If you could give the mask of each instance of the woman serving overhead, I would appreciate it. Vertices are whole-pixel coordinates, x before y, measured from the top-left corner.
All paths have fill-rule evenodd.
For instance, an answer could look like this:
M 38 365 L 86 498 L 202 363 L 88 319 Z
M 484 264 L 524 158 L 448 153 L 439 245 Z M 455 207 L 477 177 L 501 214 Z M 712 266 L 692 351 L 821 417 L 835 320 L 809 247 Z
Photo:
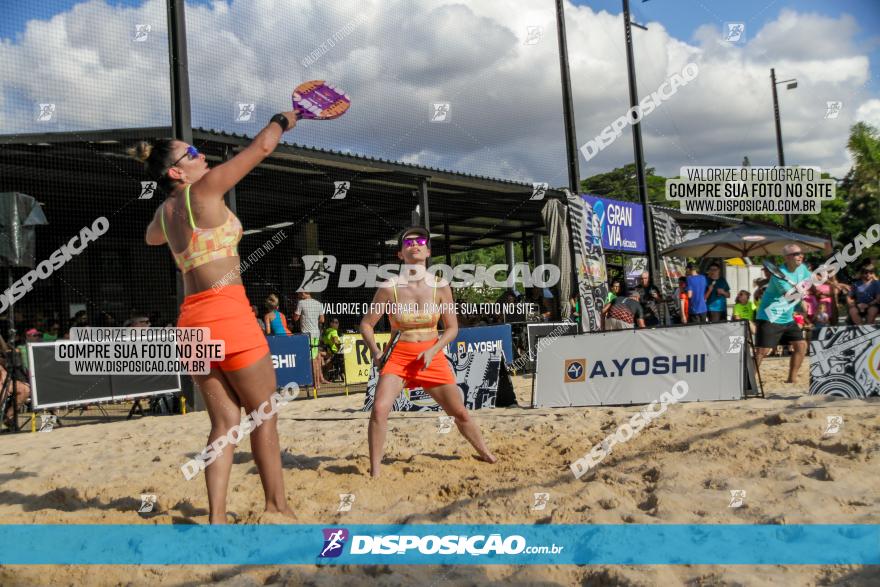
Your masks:
M 482 440 L 479 428 L 464 405 L 462 391 L 457 385 L 449 362 L 443 350 L 457 336 L 458 328 L 450 285 L 442 286 L 423 272 L 414 279 L 409 274 L 405 283 L 397 278 L 377 289 L 370 312 L 365 314 L 361 322 L 360 331 L 375 361 L 383 360 L 368 429 L 369 446 L 372 477 L 379 476 L 388 419 L 393 403 L 404 387 L 422 387 L 455 422 L 460 432 L 477 451 L 481 460 L 493 464 L 496 460 Z M 422 227 L 413 227 L 400 233 L 398 256 L 406 266 L 424 268 L 430 255 L 429 232 Z M 375 340 L 374 327 L 384 313 L 388 314 L 392 329 L 392 339 L 399 330 L 400 339 L 393 349 L 385 348 L 391 355 L 384 358 Z M 445 329 L 442 336 L 438 336 L 437 324 L 442 314 Z
M 209 375 L 192 375 L 204 399 L 211 422 L 209 445 L 240 423 L 242 406 L 250 413 L 269 400 L 276 389 L 276 380 L 265 335 L 258 326 L 240 278 L 237 245 L 242 235 L 241 223 L 225 204 L 224 195 L 270 154 L 277 146 L 283 132 L 295 127 L 298 116 L 294 111 L 275 115 L 249 146 L 228 161 L 210 170 L 203 155 L 193 146 L 177 140 L 161 140 L 151 144 L 142 142 L 128 152 L 145 163 L 148 172 L 168 196 L 157 210 L 146 231 L 145 239 L 148 245 L 168 245 L 183 276 L 186 297 L 181 307 L 177 327 L 182 328 L 208 327 L 212 338 L 225 340 L 225 359 L 212 364 Z M 274 414 L 250 434 L 253 453 L 265 494 L 265 511 L 292 515 L 285 496 L 276 419 Z M 230 444 L 205 470 L 211 524 L 226 523 L 226 498 L 235 445 Z

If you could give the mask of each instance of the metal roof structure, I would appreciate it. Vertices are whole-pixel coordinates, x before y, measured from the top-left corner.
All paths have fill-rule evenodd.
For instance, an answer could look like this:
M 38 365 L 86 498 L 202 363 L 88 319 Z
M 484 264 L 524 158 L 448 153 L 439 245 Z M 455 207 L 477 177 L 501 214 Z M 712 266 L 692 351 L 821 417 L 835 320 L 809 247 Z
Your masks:
M 497 245 L 510 240 L 518 241 L 535 233 L 546 234 L 541 214 L 545 200 L 531 200 L 532 184 L 462 173 L 284 142 L 236 187 L 237 211 L 245 211 L 246 230 L 304 221 L 303 208 L 308 210 L 305 216 L 311 218 L 329 213 L 335 226 L 356 228 L 361 239 L 378 243 L 388 240 L 394 231 L 410 225 L 413 210 L 420 204 L 420 191 L 425 184 L 428 196 L 429 222 L 437 254 L 451 253 Z M 116 187 L 94 195 L 96 199 L 112 197 L 118 205 L 120 194 L 140 193 L 140 181 L 146 180 L 140 165 L 125 154 L 125 149 L 138 140 L 172 136 L 170 127 L 137 128 L 10 135 L 0 135 L 0 172 L 7 178 L 36 173 L 74 193 L 93 193 L 94 182 L 109 182 Z M 213 166 L 250 144 L 252 137 L 197 127 L 193 133 L 195 144 Z M 332 200 L 334 181 L 349 181 L 351 185 L 345 200 Z M 545 198 L 564 198 L 562 191 L 548 189 Z M 260 200 L 260 205 L 252 205 L 251 200 Z M 287 206 L 286 198 L 297 205 Z

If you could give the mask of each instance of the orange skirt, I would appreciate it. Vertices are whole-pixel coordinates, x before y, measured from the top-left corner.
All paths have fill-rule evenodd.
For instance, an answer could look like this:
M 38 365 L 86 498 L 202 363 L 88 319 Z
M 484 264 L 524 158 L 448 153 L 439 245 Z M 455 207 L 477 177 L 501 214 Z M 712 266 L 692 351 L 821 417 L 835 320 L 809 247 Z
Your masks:
M 207 290 L 187 296 L 180 308 L 180 313 L 177 328 L 209 327 L 211 340 L 225 340 L 225 357 L 223 361 L 211 363 L 211 367 L 231 371 L 236 370 L 252 365 L 268 353 L 269 349 L 265 334 L 260 329 L 252 310 L 243 285 L 238 284 L 225 286 L 217 290 Z
M 418 358 L 418 354 L 428 349 L 436 343 L 438 339 L 422 341 L 399 341 L 381 371 L 380 375 L 394 374 L 402 378 L 408 388 L 420 387 L 427 389 L 440 385 L 457 383 L 449 360 L 442 350 L 435 355 L 427 369 L 424 368 L 424 361 Z

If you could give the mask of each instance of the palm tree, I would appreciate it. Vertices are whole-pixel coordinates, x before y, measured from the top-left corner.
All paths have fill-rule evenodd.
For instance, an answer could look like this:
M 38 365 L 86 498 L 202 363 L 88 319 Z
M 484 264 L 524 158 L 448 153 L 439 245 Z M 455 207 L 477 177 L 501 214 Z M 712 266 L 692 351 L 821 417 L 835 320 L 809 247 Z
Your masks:
M 855 162 L 853 167 L 844 179 L 842 189 L 847 200 L 847 208 L 841 220 L 843 230 L 841 234 L 843 242 L 848 242 L 874 224 L 880 219 L 880 135 L 875 127 L 863 122 L 853 125 L 847 146 Z

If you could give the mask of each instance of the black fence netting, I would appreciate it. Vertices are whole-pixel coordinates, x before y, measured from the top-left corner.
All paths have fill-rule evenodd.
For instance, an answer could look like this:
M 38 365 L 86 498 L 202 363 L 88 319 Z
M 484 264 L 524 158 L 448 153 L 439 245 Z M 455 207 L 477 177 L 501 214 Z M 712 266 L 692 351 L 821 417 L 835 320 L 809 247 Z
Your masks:
M 433 253 L 439 261 L 451 262 L 450 254 L 515 241 L 520 255 L 534 232 L 544 232 L 539 213 L 544 202 L 531 200 L 533 182 L 562 186 L 566 178 L 554 2 L 531 3 L 527 17 L 512 14 L 503 3 L 440 4 L 395 2 L 274 4 L 270 11 L 261 2 L 191 3 L 185 4 L 187 69 L 194 144 L 214 167 L 242 150 L 264 126 L 273 113 L 291 109 L 291 91 L 300 81 L 323 79 L 348 93 L 353 106 L 341 119 L 300 122 L 275 152 L 236 186 L 226 199 L 246 229 L 239 247 L 247 296 L 261 314 L 267 295 L 280 296 L 282 313 L 293 316 L 298 291 L 316 256 L 364 266 L 397 262 L 394 238 L 403 227 L 429 219 L 423 196 L 430 202 Z M 5 40 L 0 50 L 5 69 L 0 94 L 0 198 L 23 193 L 39 201 L 48 223 L 34 227 L 36 265 L 104 217 L 108 228 L 48 275 L 41 275 L 14 304 L 19 342 L 34 328 L 48 341 L 76 324 L 118 326 L 145 316 L 153 326 L 174 325 L 181 299 L 180 277 L 167 247 L 147 247 L 143 234 L 164 194 L 147 194 L 143 167 L 124 153 L 134 142 L 171 136 L 172 111 L 167 10 L 161 1 L 140 5 L 85 3 L 59 13 Z M 374 287 L 339 287 L 336 281 L 314 295 L 323 303 L 370 302 Z M 0 265 L 0 285 L 23 279 L 32 268 Z M 354 329 L 360 315 L 340 312 L 341 330 Z

